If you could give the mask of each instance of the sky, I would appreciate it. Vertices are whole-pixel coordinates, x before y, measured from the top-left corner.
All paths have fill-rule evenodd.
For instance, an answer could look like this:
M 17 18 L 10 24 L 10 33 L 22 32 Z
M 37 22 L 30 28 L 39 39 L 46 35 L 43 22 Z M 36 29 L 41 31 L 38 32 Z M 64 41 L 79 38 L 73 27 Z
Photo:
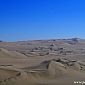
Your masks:
M 85 0 L 0 0 L 0 40 L 5 41 L 14 41 L 31 40 L 47 39 L 66 38 L 71 38 L 76 37 L 81 38 L 85 38 Z

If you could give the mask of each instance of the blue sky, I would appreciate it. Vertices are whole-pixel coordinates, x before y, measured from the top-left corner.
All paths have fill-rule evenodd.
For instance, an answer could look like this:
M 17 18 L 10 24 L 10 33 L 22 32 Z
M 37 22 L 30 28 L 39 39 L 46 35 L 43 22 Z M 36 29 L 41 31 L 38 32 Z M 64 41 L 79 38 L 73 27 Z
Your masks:
M 4 41 L 12 41 L 25 40 L 42 39 L 66 38 L 77 37 L 81 38 L 85 38 L 85 0 L 0 0 L 0 39 Z

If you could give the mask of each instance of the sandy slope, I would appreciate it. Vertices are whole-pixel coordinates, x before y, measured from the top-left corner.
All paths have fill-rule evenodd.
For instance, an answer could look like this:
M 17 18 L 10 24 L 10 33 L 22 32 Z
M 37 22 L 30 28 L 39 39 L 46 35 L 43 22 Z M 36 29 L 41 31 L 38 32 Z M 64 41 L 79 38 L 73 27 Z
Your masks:
M 30 41 L 24 42 L 26 41 L 20 42 L 1 42 L 0 45 L 0 85 L 75 85 L 77 84 L 74 84 L 74 81 L 85 81 L 85 42 L 84 40 L 80 40 L 70 39 L 68 40 L 58 40 L 36 41 Z M 78 84 L 78 85 L 82 85 L 83 84 Z
M 18 52 L 14 51 L 9 51 L 5 49 L 1 48 L 0 49 L 0 58 L 17 58 L 21 59 L 22 58 L 28 58 L 26 56 Z
M 85 71 L 83 70 L 82 70 L 85 67 L 81 67 L 83 68 L 81 70 L 80 67 L 78 67 L 81 66 L 83 65 L 81 65 L 76 62 L 73 66 L 69 66 L 68 64 L 63 64 L 59 61 L 51 60 L 49 61 L 47 61 L 43 62 L 36 66 L 30 67 L 20 68 L 22 69 L 18 68 L 20 69 L 13 68 L 3 67 L 0 68 L 0 85 L 25 85 L 23 84 L 28 85 L 76 85 L 72 82 L 77 81 L 83 81 L 85 78 Z M 80 65 L 78 66 L 77 66 L 77 64 Z M 73 68 L 74 66 L 75 68 L 75 69 Z

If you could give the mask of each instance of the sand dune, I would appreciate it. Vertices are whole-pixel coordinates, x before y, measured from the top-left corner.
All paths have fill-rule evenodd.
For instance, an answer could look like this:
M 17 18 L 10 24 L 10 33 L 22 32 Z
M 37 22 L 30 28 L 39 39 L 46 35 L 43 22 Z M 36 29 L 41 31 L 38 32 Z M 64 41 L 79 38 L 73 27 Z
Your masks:
M 41 41 L 43 40 L 37 41 L 31 41 L 13 42 L 1 42 L 0 45 L 0 85 L 77 85 L 73 83 L 75 82 L 73 81 L 84 81 L 85 79 L 85 41 L 83 40 L 78 39 L 74 38 L 76 39 L 69 39 L 51 40 L 47 40 Z
M 78 80 L 80 80 L 85 79 L 85 70 L 83 70 L 77 67 L 79 67 L 79 64 L 76 62 L 77 64 L 74 63 L 73 65 L 69 66 L 69 64 L 65 65 L 67 64 L 62 64 L 62 61 L 54 60 L 53 59 L 49 61 L 45 61 L 41 63 L 39 63 L 41 64 L 36 66 L 25 68 L 18 69 L 12 68 L 14 69 L 10 68 L 12 69 L 6 68 L 0 68 L 0 85 L 22 85 L 26 84 L 24 85 L 30 85 L 28 84 L 33 85 L 66 85 L 64 84 L 74 85 L 73 82 L 73 81 Z M 78 66 L 76 65 L 78 64 Z
M 5 49 L 1 48 L 0 49 L 0 58 L 28 58 L 26 56 L 18 52 L 14 51 L 9 51 Z

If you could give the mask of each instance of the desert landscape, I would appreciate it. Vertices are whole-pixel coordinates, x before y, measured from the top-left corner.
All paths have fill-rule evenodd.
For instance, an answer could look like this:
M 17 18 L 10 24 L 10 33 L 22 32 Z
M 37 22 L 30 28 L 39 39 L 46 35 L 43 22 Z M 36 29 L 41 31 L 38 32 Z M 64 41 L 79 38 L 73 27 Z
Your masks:
M 76 38 L 73 38 L 69 39 L 59 39 L 41 40 L 32 40 L 24 41 L 10 42 L 6 42 L 0 41 L 0 85 L 85 85 L 82 83 L 76 84 L 73 82 L 78 81 L 85 81 L 85 40 L 83 39 Z
M 0 85 L 85 85 L 85 0 L 0 0 Z

